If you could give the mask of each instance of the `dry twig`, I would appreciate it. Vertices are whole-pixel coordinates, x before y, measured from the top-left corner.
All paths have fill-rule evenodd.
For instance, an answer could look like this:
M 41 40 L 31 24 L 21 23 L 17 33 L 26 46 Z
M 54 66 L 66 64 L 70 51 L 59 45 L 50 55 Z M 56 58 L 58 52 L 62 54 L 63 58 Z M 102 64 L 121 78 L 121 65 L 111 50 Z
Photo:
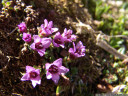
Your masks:
M 101 40 L 101 36 L 102 38 L 101 34 L 99 34 L 96 39 L 97 43 L 96 42 L 97 45 L 105 50 L 110 53 L 117 57 L 118 57 L 123 60 L 127 58 L 128 58 L 128 56 L 120 53 L 114 48 L 107 44 L 105 41 Z

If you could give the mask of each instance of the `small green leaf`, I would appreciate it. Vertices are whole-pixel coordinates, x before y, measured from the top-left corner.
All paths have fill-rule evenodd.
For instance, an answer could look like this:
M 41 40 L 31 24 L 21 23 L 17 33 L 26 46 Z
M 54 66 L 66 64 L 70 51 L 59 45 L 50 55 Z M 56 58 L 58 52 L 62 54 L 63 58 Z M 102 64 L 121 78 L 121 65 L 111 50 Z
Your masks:
M 122 54 L 125 54 L 125 47 L 122 47 L 118 49 L 118 52 Z
M 56 96 L 60 96 L 59 95 L 62 91 L 61 90 L 61 86 L 58 85 L 56 89 Z

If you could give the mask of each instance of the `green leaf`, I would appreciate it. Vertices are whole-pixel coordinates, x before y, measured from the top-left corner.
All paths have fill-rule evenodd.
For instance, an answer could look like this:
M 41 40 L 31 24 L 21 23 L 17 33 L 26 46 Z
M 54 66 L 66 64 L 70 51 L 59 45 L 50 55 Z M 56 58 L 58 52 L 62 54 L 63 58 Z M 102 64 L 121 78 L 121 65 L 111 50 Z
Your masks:
M 6 6 L 10 6 L 10 4 L 12 3 L 8 2 L 7 1 Z
M 123 31 L 122 35 L 127 35 L 128 37 L 128 31 Z
M 118 49 L 118 52 L 122 54 L 125 54 L 125 47 L 122 47 Z
M 58 85 L 56 89 L 56 96 L 60 96 L 58 95 L 62 92 L 61 89 L 62 89 L 61 86 Z

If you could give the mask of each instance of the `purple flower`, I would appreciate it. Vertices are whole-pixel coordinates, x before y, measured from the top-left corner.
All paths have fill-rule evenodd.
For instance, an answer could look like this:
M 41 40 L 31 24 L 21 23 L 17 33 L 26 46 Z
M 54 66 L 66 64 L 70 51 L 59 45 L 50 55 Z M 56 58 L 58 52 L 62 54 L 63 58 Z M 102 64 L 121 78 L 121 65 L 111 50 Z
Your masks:
M 21 81 L 31 80 L 31 81 L 34 88 L 37 84 L 41 84 L 40 70 L 38 69 L 36 69 L 30 66 L 26 66 L 26 73 L 21 79 Z
M 62 58 L 60 58 L 56 60 L 51 64 L 47 63 L 46 62 L 45 67 L 47 72 L 46 73 L 46 78 L 48 79 L 52 79 L 53 80 L 55 84 L 57 84 L 59 80 L 61 74 L 64 74 L 68 72 L 69 70 L 69 69 L 64 67 L 63 65 L 62 67 Z
M 46 18 L 44 21 L 44 25 L 43 23 L 41 26 L 40 34 L 43 36 L 48 36 L 57 31 L 58 31 L 58 28 L 52 28 L 53 26 L 53 21 L 48 22 Z
M 40 55 L 41 56 L 43 56 L 45 53 L 46 48 L 48 48 L 50 46 L 52 39 L 48 38 L 41 38 L 37 35 L 33 35 L 34 42 L 29 46 L 32 48 L 32 49 L 37 51 Z
M 72 59 L 74 59 L 80 57 L 85 56 L 85 45 L 84 47 L 81 41 L 79 41 L 75 47 L 75 43 L 73 41 L 73 48 L 70 48 L 69 50 L 71 60 Z
M 53 40 L 53 45 L 56 47 L 60 47 L 60 45 L 63 49 L 64 47 L 64 43 L 65 39 L 61 36 L 60 32 L 57 32 L 55 35 L 54 39 Z
M 72 35 L 72 30 L 69 29 L 68 31 L 65 27 L 64 32 L 62 35 L 65 39 L 66 42 L 71 42 L 75 40 L 76 40 L 76 35 Z
M 27 32 L 27 28 L 25 23 L 23 22 L 18 25 L 18 26 L 20 33 Z
M 31 40 L 31 34 L 23 33 L 23 38 L 22 38 L 24 41 L 29 43 Z

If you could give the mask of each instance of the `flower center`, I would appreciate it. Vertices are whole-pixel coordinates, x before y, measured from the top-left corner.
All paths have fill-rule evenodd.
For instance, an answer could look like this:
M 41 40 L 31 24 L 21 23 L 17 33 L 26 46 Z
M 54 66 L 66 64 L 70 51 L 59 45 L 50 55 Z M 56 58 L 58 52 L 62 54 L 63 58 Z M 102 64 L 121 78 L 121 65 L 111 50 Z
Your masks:
M 55 65 L 51 65 L 49 69 L 49 72 L 53 74 L 58 73 L 58 67 Z
M 71 37 L 71 35 L 67 35 L 67 39 L 70 39 Z
M 58 44 L 62 44 L 62 42 L 60 38 L 56 39 L 53 41 Z
M 71 59 L 75 59 L 77 57 L 75 55 L 71 53 L 70 56 Z
M 36 78 L 38 75 L 36 72 L 30 72 L 30 78 Z
M 71 37 L 71 33 L 67 33 L 65 36 L 68 38 L 66 39 L 70 39 Z
M 39 42 L 35 44 L 35 48 L 38 49 L 42 49 L 43 47 L 42 43 Z
M 76 52 L 75 53 L 81 54 L 81 50 L 80 49 L 76 49 Z
M 25 40 L 29 39 L 30 37 L 28 34 L 25 38 Z

